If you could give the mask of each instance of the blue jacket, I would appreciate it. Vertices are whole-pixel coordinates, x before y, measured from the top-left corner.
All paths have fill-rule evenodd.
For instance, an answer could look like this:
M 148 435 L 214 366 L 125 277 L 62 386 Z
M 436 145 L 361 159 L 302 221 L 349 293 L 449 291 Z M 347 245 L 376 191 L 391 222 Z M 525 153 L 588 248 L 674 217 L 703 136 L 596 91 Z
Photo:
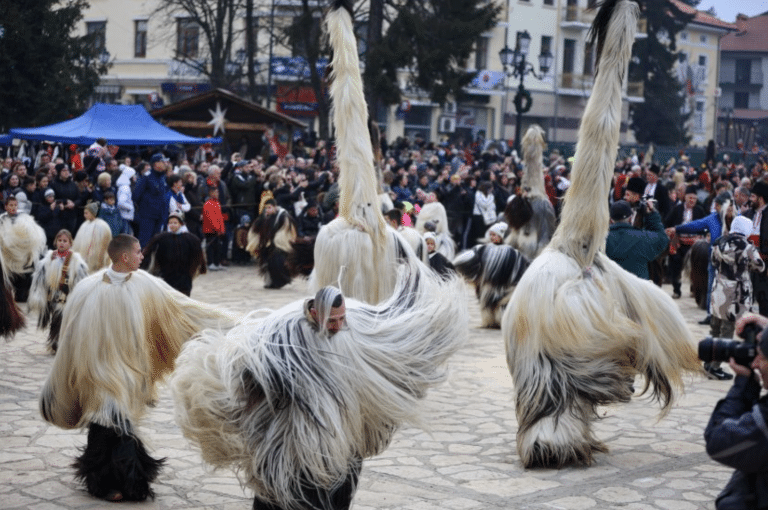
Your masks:
M 698 220 L 694 220 L 686 224 L 678 225 L 675 229 L 677 233 L 688 234 L 702 234 L 707 230 L 710 234 L 710 249 L 721 235 L 722 229 L 722 223 L 718 212 L 714 212 Z
M 668 246 L 669 240 L 664 230 L 659 213 L 655 211 L 644 216 L 644 229 L 639 229 L 628 223 L 623 222 L 611 224 L 606 242 L 606 255 L 626 270 L 643 279 L 650 279 L 648 267 L 649 262 L 656 259 Z
M 133 191 L 133 199 L 136 205 L 136 214 L 137 220 L 144 219 L 159 219 L 164 222 L 167 218 L 168 214 L 168 207 L 165 199 L 165 195 L 168 190 L 165 174 L 151 170 L 148 175 L 143 175 L 139 178 Z

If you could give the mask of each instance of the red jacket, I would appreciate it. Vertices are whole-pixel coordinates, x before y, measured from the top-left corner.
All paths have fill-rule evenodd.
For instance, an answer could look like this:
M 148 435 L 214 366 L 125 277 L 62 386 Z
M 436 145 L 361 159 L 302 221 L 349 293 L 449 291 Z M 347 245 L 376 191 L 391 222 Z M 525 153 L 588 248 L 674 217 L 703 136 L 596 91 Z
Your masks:
M 224 218 L 222 213 L 220 204 L 218 200 L 208 199 L 205 203 L 203 209 L 203 218 L 202 229 L 204 234 L 221 234 L 225 232 Z

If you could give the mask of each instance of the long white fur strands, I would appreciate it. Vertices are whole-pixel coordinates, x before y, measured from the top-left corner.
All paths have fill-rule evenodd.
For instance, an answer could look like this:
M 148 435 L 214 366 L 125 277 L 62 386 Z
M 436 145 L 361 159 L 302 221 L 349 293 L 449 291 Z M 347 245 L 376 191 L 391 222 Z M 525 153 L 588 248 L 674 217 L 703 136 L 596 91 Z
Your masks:
M 94 273 L 110 265 L 110 261 L 107 252 L 107 248 L 112 238 L 112 233 L 108 224 L 103 220 L 98 218 L 88 221 L 84 221 L 76 233 L 72 246 L 72 250 L 81 254 L 85 260 L 90 272 Z
M 203 329 L 231 327 L 237 318 L 189 298 L 162 281 L 141 270 L 131 273 L 129 278 L 119 283 L 109 283 L 108 269 L 104 269 L 81 281 L 70 294 L 64 307 L 58 351 L 40 399 L 41 414 L 48 422 L 65 429 L 84 427 L 91 423 L 126 430 L 125 419 L 137 424 L 147 405 L 155 399 L 155 383 L 173 370 L 176 358 L 184 342 Z
M 544 182 L 542 158 L 545 145 L 543 129 L 539 126 L 534 124 L 528 128 L 521 142 L 524 162 L 524 171 L 521 181 L 521 185 L 526 191 L 528 197 L 534 197 L 547 199 Z
M 350 14 L 342 7 L 329 12 L 325 18 L 330 44 L 333 49 L 330 95 L 332 99 L 332 116 L 336 134 L 337 160 L 339 167 L 339 215 L 355 226 L 364 230 L 375 238 L 374 243 L 383 241 L 385 224 L 377 196 L 377 181 L 373 161 L 374 157 L 367 124 L 368 113 L 364 95 L 356 39 Z
M 13 218 L 4 213 L 0 218 L 0 248 L 3 257 L 5 274 L 8 276 L 16 274 L 32 273 L 35 264 L 46 250 L 46 238 L 45 231 L 35 221 L 31 215 L 20 213 Z
M 599 207 L 609 195 L 610 182 L 618 150 L 622 105 L 622 86 L 635 36 L 638 5 L 627 0 L 622 0 L 616 7 L 607 30 L 605 46 L 599 62 L 599 70 L 581 122 L 573 167 L 571 174 L 573 178 L 565 197 L 560 222 L 551 242 L 553 248 L 575 258 L 581 267 L 590 267 L 597 251 L 604 251 L 609 222 L 609 207 Z M 585 214 L 585 209 L 589 210 L 590 214 Z
M 444 206 L 439 202 L 428 202 L 423 205 L 417 217 L 416 230 L 422 235 L 426 232 L 425 225 L 428 221 L 435 224 L 435 235 L 437 239 L 436 251 L 445 256 L 448 260 L 452 260 L 456 253 L 456 246 L 449 232 L 448 227 L 447 213 Z
M 380 453 L 386 447 L 397 427 L 404 422 L 419 424 L 420 400 L 429 388 L 443 380 L 446 360 L 467 338 L 467 311 L 461 299 L 436 299 L 436 296 L 459 296 L 463 286 L 457 278 L 442 284 L 437 276 L 415 269 L 417 263 L 402 269 L 397 289 L 390 299 L 376 307 L 350 299 L 346 299 L 346 327 L 329 337 L 311 327 L 304 314 L 302 301 L 287 306 L 264 318 L 249 318 L 225 335 L 208 330 L 184 346 L 171 381 L 177 420 L 185 436 L 201 448 L 203 460 L 217 467 L 233 467 L 260 498 L 287 509 L 299 507 L 302 478 L 312 485 L 330 489 L 339 485 L 346 476 L 351 462 Z
M 312 293 L 327 285 L 338 286 L 346 296 L 373 304 L 378 304 L 390 297 L 395 287 L 398 264 L 417 256 L 409 244 L 396 230 L 389 226 L 384 229 L 385 241 L 381 250 L 374 243 L 374 238 L 367 233 L 355 228 L 342 218 L 337 218 L 321 228 L 316 240 L 314 253 L 315 257 L 315 266 L 310 276 L 309 287 Z
M 505 238 L 505 242 L 522 253 L 530 260 L 536 258 L 550 241 L 555 230 L 556 220 L 555 212 L 545 190 L 542 160 L 545 143 L 543 135 L 544 131 L 537 125 L 532 125 L 526 132 L 521 144 L 525 163 L 521 185 L 523 189 L 523 196 L 511 196 L 505 208 L 505 215 L 509 227 Z M 526 214 L 530 214 L 530 218 L 523 223 Z
M 521 279 L 507 307 L 501 324 L 507 347 L 507 362 L 515 384 L 518 452 L 525 467 L 559 467 L 572 463 L 590 465 L 595 452 L 606 452 L 608 448 L 593 435 L 591 423 L 597 416 L 597 406 L 628 401 L 633 395 L 634 376 L 641 373 L 645 378 L 644 392 L 652 387 L 652 395 L 666 413 L 683 386 L 682 373 L 701 370 L 693 345 L 691 334 L 672 298 L 649 281 L 635 277 L 606 257 L 602 250 L 608 226 L 608 187 L 615 159 L 621 107 L 621 84 L 632 46 L 638 7 L 628 0 L 609 0 L 608 6 L 613 8 L 595 86 L 583 117 L 572 184 L 560 224 L 550 245 L 534 260 Z

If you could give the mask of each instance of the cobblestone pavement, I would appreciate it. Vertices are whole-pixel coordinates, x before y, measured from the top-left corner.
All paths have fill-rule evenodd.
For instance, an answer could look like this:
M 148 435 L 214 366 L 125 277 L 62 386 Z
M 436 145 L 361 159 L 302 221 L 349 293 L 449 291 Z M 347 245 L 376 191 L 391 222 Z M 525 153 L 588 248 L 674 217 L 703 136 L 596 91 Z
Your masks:
M 470 336 L 468 344 L 452 359 L 449 381 L 430 393 L 424 404 L 430 432 L 412 428 L 401 429 L 385 453 L 365 462 L 354 510 L 523 509 L 714 509 L 713 500 L 729 478 L 729 469 L 712 462 L 704 451 L 702 433 L 714 404 L 728 390 L 730 382 L 711 381 L 697 375 L 688 381 L 686 393 L 663 421 L 657 421 L 658 406 L 641 396 L 628 404 L 602 408 L 603 419 L 596 424 L 597 435 L 612 449 L 608 455 L 598 455 L 596 464 L 588 468 L 567 468 L 560 470 L 524 470 L 516 453 L 515 436 L 517 427 L 512 401 L 512 383 L 507 369 L 500 331 L 479 329 L 479 311 L 473 294 L 468 288 L 462 297 L 470 308 Z M 115 504 L 93 499 L 75 482 L 70 464 L 85 440 L 83 431 L 64 431 L 46 424 L 38 414 L 37 398 L 53 358 L 45 352 L 45 335 L 34 328 L 36 317 L 28 317 L 29 326 L 8 343 L 0 343 L 0 508 L 19 508 L 39 510 L 113 508 Z M 199 453 L 186 442 L 175 423 L 168 388 L 162 387 L 158 406 L 150 411 L 140 428 L 155 456 L 169 459 L 155 486 L 156 500 L 119 505 L 143 509 L 250 509 L 250 492 L 241 488 L 234 474 L 226 470 L 212 472 L 203 465 Z M 210 273 L 197 279 L 191 297 L 242 312 L 265 307 L 274 308 L 306 296 L 306 283 L 300 279 L 281 290 L 265 290 L 253 267 L 233 267 L 226 271 Z M 687 296 L 678 302 L 697 340 L 707 335 L 707 327 L 696 324 L 704 315 Z

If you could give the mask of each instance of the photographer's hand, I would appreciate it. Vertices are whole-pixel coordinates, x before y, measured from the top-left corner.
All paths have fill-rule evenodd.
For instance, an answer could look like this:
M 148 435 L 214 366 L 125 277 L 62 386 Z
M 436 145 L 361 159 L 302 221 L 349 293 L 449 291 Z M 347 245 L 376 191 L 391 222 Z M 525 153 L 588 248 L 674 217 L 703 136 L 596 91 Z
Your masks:
M 763 329 L 768 325 L 768 318 L 760 315 L 754 314 L 745 314 L 735 322 L 735 333 L 740 336 L 745 326 L 752 323 Z
M 739 375 L 747 377 L 751 377 L 754 373 L 752 369 L 743 365 L 739 364 L 731 357 L 729 360 L 729 365 L 736 375 Z

